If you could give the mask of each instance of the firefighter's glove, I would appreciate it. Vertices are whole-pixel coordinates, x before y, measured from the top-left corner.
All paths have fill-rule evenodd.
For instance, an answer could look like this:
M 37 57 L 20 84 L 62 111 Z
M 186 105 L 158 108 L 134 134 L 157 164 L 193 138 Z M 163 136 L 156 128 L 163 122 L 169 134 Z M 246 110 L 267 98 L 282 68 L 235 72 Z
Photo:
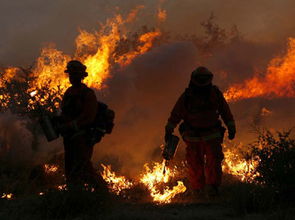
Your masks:
M 228 137 L 231 141 L 232 140 L 235 138 L 236 130 L 235 126 L 233 125 L 229 126 L 228 127 Z

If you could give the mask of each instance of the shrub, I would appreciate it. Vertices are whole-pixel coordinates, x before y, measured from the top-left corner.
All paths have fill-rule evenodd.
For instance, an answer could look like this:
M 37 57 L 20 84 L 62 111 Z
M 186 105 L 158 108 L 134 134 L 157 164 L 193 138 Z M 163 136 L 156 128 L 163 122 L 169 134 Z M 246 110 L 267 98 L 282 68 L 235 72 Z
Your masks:
M 258 164 L 255 171 L 259 174 L 255 179 L 258 183 L 277 188 L 282 188 L 295 186 L 295 139 L 291 139 L 291 130 L 287 132 L 277 132 L 277 137 L 269 131 L 260 132 L 257 140 L 252 146 L 252 156 L 258 160 Z

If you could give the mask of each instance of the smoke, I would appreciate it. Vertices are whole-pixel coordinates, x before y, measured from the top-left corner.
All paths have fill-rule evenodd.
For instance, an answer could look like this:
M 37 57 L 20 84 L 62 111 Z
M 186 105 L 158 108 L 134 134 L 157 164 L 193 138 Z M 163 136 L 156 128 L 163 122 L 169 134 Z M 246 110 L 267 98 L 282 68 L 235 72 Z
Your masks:
M 137 5 L 145 5 L 145 9 L 141 11 L 135 23 L 130 26 L 128 30 L 132 31 L 143 25 L 158 26 L 164 30 L 171 31 L 174 35 L 187 33 L 202 35 L 203 31 L 200 25 L 212 12 L 217 18 L 217 22 L 228 31 L 232 25 L 236 25 L 242 34 L 242 38 L 228 43 L 221 47 L 216 49 L 204 61 L 195 45 L 189 42 L 175 42 L 156 47 L 149 52 L 135 59 L 131 65 L 124 69 L 113 69 L 111 79 L 106 83 L 108 88 L 102 91 L 97 91 L 98 98 L 108 104 L 116 113 L 116 125 L 112 134 L 105 137 L 96 147 L 94 161 L 114 162 L 121 167 L 123 173 L 132 175 L 140 171 L 144 162 L 160 159 L 160 146 L 163 141 L 165 123 L 174 104 L 188 83 L 191 71 L 198 65 L 203 64 L 215 73 L 214 82 L 224 90 L 230 84 L 240 82 L 250 77 L 257 72 L 263 73 L 267 64 L 271 58 L 281 52 L 287 38 L 294 34 L 294 23 L 288 22 L 294 17 L 293 9 L 295 5 L 294 0 L 284 0 L 280 1 L 272 0 L 252 0 L 245 2 L 231 0 L 223 1 L 190 0 L 178 1 L 164 1 L 160 2 L 155 0 L 127 1 L 109 1 L 97 0 L 83 1 L 72 0 L 50 1 L 45 3 L 35 0 L 27 0 L 25 3 L 1 0 L 0 5 L 0 17 L 2 21 L 2 33 L 0 37 L 0 66 L 30 65 L 39 54 L 40 47 L 47 42 L 55 42 L 58 48 L 71 55 L 74 50 L 74 41 L 79 27 L 83 29 L 91 30 L 99 28 L 99 22 L 103 22 L 117 12 L 126 14 Z M 288 128 L 294 125 L 294 99 L 278 99 L 274 100 L 252 99 L 230 104 L 238 126 L 238 132 L 237 141 L 248 142 L 254 139 L 250 131 L 252 123 L 274 129 Z M 28 160 L 32 155 L 44 159 L 47 155 L 62 151 L 61 140 L 48 144 L 43 137 L 39 141 L 39 147 L 36 153 L 32 148 L 34 136 L 26 127 L 23 121 L 10 113 L 0 115 L 1 151 L 9 149 L 12 158 L 16 158 Z M 160 6 L 167 10 L 167 22 L 160 24 L 154 19 L 156 10 Z M 264 107 L 270 110 L 273 114 L 261 115 L 261 111 Z
M 243 81 L 252 77 L 254 73 L 264 73 L 267 65 L 272 58 L 280 52 L 281 52 L 283 47 L 281 44 L 271 43 L 259 43 L 250 41 L 246 39 L 239 39 L 232 42 L 228 43 L 225 47 L 215 50 L 213 56 L 212 56 L 206 60 L 205 65 L 211 68 L 217 74 L 216 79 L 220 86 L 225 89 L 226 88 L 234 83 L 240 83 Z
M 153 159 L 160 159 L 160 146 L 163 141 L 164 131 L 164 127 L 170 112 L 176 100 L 186 86 L 191 73 L 195 66 L 198 59 L 198 54 L 196 48 L 192 43 L 184 42 L 176 42 L 174 43 L 155 48 L 149 52 L 137 58 L 127 69 L 114 73 L 113 77 L 109 82 L 107 91 L 105 91 L 104 96 L 98 94 L 98 98 L 109 104 L 110 107 L 116 111 L 116 123 L 113 133 L 96 146 L 95 156 L 94 160 L 99 159 L 107 155 L 114 155 L 124 161 L 123 166 L 124 173 L 132 173 L 141 170 L 144 163 L 151 161 Z M 159 152 L 155 158 L 153 154 L 155 150 Z
M 31 122 L 28 118 L 19 117 L 16 115 L 9 112 L 0 114 L 0 159 L 8 161 L 13 164 L 34 164 L 43 163 L 47 160 L 52 156 L 62 151 L 61 139 L 50 143 L 46 141 L 44 136 L 40 136 L 39 132 L 35 133 L 30 127 Z
M 0 125 L 1 123 L 0 132 L 0 154 L 5 155 L 6 159 L 13 160 L 21 162 L 25 162 L 29 161 L 32 155 L 32 147 L 33 137 L 31 133 L 25 126 L 25 121 L 12 114 L 8 112 L 0 114 Z
M 2 22 L 0 41 L 0 54 L 1 66 L 16 65 L 30 65 L 34 59 L 38 56 L 40 48 L 44 43 L 51 42 L 56 43 L 58 48 L 67 53 L 72 53 L 74 49 L 74 41 L 78 28 L 90 30 L 99 28 L 99 22 L 104 22 L 107 18 L 112 17 L 114 13 L 119 12 L 125 15 L 133 8 L 139 5 L 144 5 L 145 9 L 141 11 L 136 21 L 129 29 L 131 31 L 142 25 L 154 26 L 158 25 L 156 17 L 156 12 L 159 6 L 167 11 L 167 21 L 160 25 L 163 29 L 177 33 L 201 33 L 200 22 L 203 21 L 212 13 L 216 15 L 220 24 L 226 28 L 230 28 L 234 24 L 238 26 L 241 31 L 247 38 L 257 42 L 274 42 L 284 39 L 294 33 L 294 23 L 289 21 L 294 17 L 293 9 L 295 5 L 294 0 L 252 0 L 245 2 L 232 0 L 222 1 L 215 0 L 211 1 L 202 0 L 194 1 L 190 0 L 176 1 L 142 0 L 138 1 L 132 0 L 122 1 L 114 0 L 110 1 L 98 0 L 81 1 L 75 0 L 68 0 L 52 1 L 44 3 L 37 0 L 27 0 L 24 2 L 17 2 L 6 0 L 0 1 L 0 18 Z
M 187 42 L 175 42 L 158 47 L 137 58 L 127 69 L 113 73 L 113 77 L 108 83 L 108 89 L 102 93 L 98 93 L 98 97 L 110 105 L 117 112 L 116 126 L 113 134 L 106 138 L 96 146 L 95 161 L 102 159 L 111 163 L 115 160 L 117 165 L 122 167 L 122 172 L 133 176 L 140 171 L 144 163 L 154 160 L 161 161 L 161 152 L 159 146 L 163 143 L 164 127 L 171 110 L 177 99 L 187 86 L 191 71 L 200 64 L 201 56 L 194 44 Z M 233 83 L 240 82 L 250 77 L 258 71 L 263 74 L 269 61 L 273 57 L 267 53 L 275 54 L 285 50 L 273 44 L 260 44 L 242 39 L 228 43 L 224 46 L 215 50 L 211 57 L 206 60 L 206 64 L 215 74 L 214 83 L 224 89 Z M 267 128 L 273 130 L 289 129 L 294 126 L 295 113 L 289 110 L 295 100 L 288 98 L 272 99 L 255 98 L 229 104 L 235 117 L 238 132 L 236 142 L 251 143 L 256 137 L 255 128 Z M 181 143 L 178 159 L 184 159 L 183 152 L 186 144 Z

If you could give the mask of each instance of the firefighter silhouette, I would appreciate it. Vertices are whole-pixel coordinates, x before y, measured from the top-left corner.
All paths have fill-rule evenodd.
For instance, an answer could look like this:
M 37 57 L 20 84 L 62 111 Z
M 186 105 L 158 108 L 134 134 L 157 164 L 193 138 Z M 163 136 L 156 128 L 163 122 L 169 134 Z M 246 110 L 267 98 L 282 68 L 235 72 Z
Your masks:
M 68 73 L 70 82 L 73 85 L 67 89 L 63 97 L 61 107 L 62 112 L 61 117 L 62 123 L 59 128 L 64 140 L 65 175 L 67 184 L 69 188 L 72 186 L 84 186 L 84 184 L 88 184 L 96 188 L 97 186 L 101 190 L 106 190 L 106 186 L 105 186 L 101 176 L 97 174 L 91 162 L 91 159 L 93 152 L 94 143 L 90 142 L 91 138 L 89 132 L 89 128 L 96 118 L 97 110 L 97 100 L 94 91 L 81 82 L 88 74 L 86 71 L 86 66 L 80 62 L 75 60 L 68 62 L 65 72 Z
M 229 107 L 222 93 L 217 86 L 212 84 L 213 75 L 206 67 L 199 67 L 192 72 L 188 88 L 184 92 L 177 101 L 172 111 L 165 128 L 165 141 L 167 142 L 172 135 L 176 126 L 182 121 L 179 127 L 179 131 L 186 145 L 186 158 L 189 170 L 188 175 L 192 189 L 197 193 L 204 192 L 205 186 L 209 195 L 213 196 L 218 195 L 218 187 L 220 186 L 222 177 L 222 169 L 221 164 L 224 157 L 222 150 L 222 144 L 225 130 L 219 118 L 221 117 L 228 129 L 228 135 L 229 139 L 234 139 L 236 131 L 234 119 Z

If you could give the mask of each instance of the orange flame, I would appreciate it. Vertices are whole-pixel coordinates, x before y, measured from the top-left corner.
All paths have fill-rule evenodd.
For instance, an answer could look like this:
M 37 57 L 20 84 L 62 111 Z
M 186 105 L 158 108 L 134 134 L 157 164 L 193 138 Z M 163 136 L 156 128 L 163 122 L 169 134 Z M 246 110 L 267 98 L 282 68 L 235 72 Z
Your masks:
M 132 51 L 128 53 L 124 54 L 116 60 L 121 66 L 125 66 L 130 64 L 133 60 L 133 59 L 139 55 L 146 53 L 153 45 L 153 41 L 162 34 L 161 33 L 158 29 L 157 31 L 145 33 L 139 37 L 139 41 L 141 44 L 141 45 L 137 47 L 135 51 Z
M 167 17 L 167 11 L 163 9 L 160 9 L 159 7 L 157 16 L 159 21 L 162 22 L 166 21 Z
M 61 96 L 70 85 L 67 74 L 63 73 L 68 61 L 72 59 L 77 59 L 84 63 L 87 67 L 88 77 L 85 78 L 84 83 L 93 88 L 100 89 L 103 87 L 103 82 L 110 77 L 111 65 L 112 62 L 117 63 L 122 66 L 130 64 L 135 57 L 148 51 L 153 45 L 153 40 L 162 33 L 158 30 L 140 35 L 138 41 L 142 44 L 134 50 L 115 58 L 115 52 L 117 44 L 124 36 L 122 30 L 127 22 L 134 20 L 139 10 L 145 6 L 139 6 L 131 11 L 125 20 L 119 15 L 107 20 L 105 24 L 100 27 L 100 31 L 92 33 L 82 30 L 80 32 L 76 39 L 76 51 L 73 57 L 65 54 L 61 51 L 57 50 L 54 45 L 50 45 L 42 49 L 40 57 L 37 60 L 36 65 L 33 69 L 30 77 L 34 77 L 30 84 L 30 88 L 27 93 L 34 97 L 29 104 L 28 108 L 37 102 L 44 106 L 47 100 L 60 100 Z M 11 67 L 5 70 L 0 83 L 0 87 L 4 86 L 3 82 L 11 80 L 17 74 L 18 68 Z M 42 91 L 44 87 L 50 90 L 47 94 L 37 92 Z M 10 97 L 0 97 L 0 99 L 5 100 Z M 53 105 L 58 108 L 58 101 Z
M 171 179 L 173 177 L 177 174 L 177 167 L 172 168 L 174 169 L 167 168 L 165 173 L 163 172 L 165 164 L 164 160 L 162 164 L 158 163 L 154 163 L 152 169 L 150 169 L 148 164 L 145 164 L 144 167 L 145 171 L 141 176 L 139 181 L 147 187 L 154 202 L 159 203 L 170 203 L 173 198 L 178 194 L 182 193 L 186 191 L 186 188 L 183 183 L 184 182 L 178 181 L 178 184 L 171 189 L 167 185 L 162 192 L 158 188 L 164 184 L 167 184 Z M 111 169 L 110 165 L 106 166 L 102 164 L 100 165 L 103 167 L 103 171 L 101 174 L 103 178 L 108 184 L 111 191 L 118 195 L 123 191 L 131 188 L 137 185 L 128 180 L 123 176 L 117 176 Z
M 110 190 L 113 192 L 118 195 L 124 190 L 131 188 L 133 185 L 133 183 L 128 180 L 123 176 L 116 176 L 115 172 L 112 171 L 110 165 L 104 166 L 106 165 L 101 164 L 102 168 L 103 166 L 103 171 L 101 174 L 103 178 L 109 185 Z
M 0 87 L 4 87 L 5 86 L 5 82 L 10 82 L 14 77 L 15 75 L 16 77 L 18 70 L 19 72 L 19 68 L 15 67 L 10 67 L 6 69 L 5 69 L 3 73 L 1 74 Z
M 166 168 L 166 172 L 163 172 L 163 171 L 165 167 L 165 160 L 161 163 L 163 164 L 158 163 L 154 163 L 152 169 L 149 168 L 148 164 L 145 164 L 144 169 L 145 167 L 145 172 L 142 176 L 140 180 L 140 182 L 144 184 L 149 190 L 154 202 L 161 203 L 170 203 L 172 199 L 173 198 L 178 194 L 183 193 L 186 191 L 186 187 L 184 185 L 182 181 L 178 181 L 178 185 L 173 187 L 172 189 L 169 189 L 169 186 L 165 187 L 164 191 L 162 192 L 159 190 L 157 186 L 169 182 L 171 178 L 175 176 L 177 172 L 177 167 L 174 167 L 174 169 Z
M 259 160 L 257 159 L 251 159 L 247 160 L 245 159 L 240 155 L 228 149 L 224 153 L 224 162 L 222 167 L 223 171 L 224 172 L 232 175 L 236 177 L 240 180 L 244 182 L 246 181 L 249 182 L 254 182 L 255 178 L 260 175 L 260 174 L 255 171 L 257 166 L 258 166 Z
M 295 97 L 295 38 L 289 38 L 288 49 L 286 55 L 282 57 L 277 57 L 271 60 L 267 68 L 266 73 L 264 77 L 255 76 L 251 79 L 247 80 L 242 84 L 237 84 L 230 87 L 224 94 L 227 100 L 232 101 L 236 101 L 241 99 L 257 97 L 265 96 L 266 97 Z
M 3 199 L 8 199 L 9 200 L 13 198 L 13 194 L 11 193 L 3 193 L 1 197 Z
M 136 7 L 132 10 L 131 11 L 128 16 L 126 20 L 126 22 L 129 22 L 127 23 L 134 21 L 139 11 L 140 10 L 146 7 L 144 5 L 140 5 Z
M 44 167 L 44 169 L 45 173 L 50 174 L 50 173 L 54 173 L 58 170 L 58 166 L 56 165 L 45 164 Z

